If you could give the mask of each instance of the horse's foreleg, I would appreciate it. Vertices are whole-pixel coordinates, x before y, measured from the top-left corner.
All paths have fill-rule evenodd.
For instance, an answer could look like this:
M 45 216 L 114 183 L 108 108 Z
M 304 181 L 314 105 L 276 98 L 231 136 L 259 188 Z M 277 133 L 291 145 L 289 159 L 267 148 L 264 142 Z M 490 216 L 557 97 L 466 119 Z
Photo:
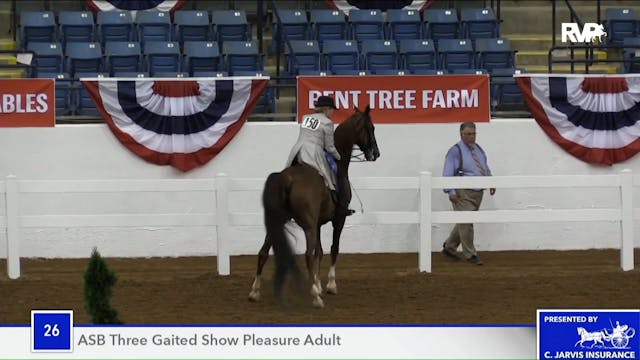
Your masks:
M 319 239 L 319 235 L 317 227 L 312 227 L 312 228 L 304 230 L 307 242 L 307 246 L 305 254 L 305 257 L 309 279 L 311 283 L 311 290 L 310 292 L 313 298 L 312 302 L 315 307 L 324 307 L 324 303 L 320 297 L 321 290 L 317 287 L 318 276 L 317 269 L 317 260 L 316 256 Z
M 328 294 L 337 294 L 337 289 L 335 269 L 339 251 L 340 238 L 345 222 L 346 218 L 344 217 L 339 218 L 341 219 L 337 219 L 332 222 L 333 226 L 333 239 L 331 249 L 331 264 L 328 275 L 328 281 L 326 289 Z
M 258 258 L 256 275 L 249 296 L 249 301 L 259 301 L 261 296 L 260 292 L 262 279 L 262 270 L 268 259 L 269 251 L 271 247 L 271 243 L 267 237 L 265 237 L 265 240 L 258 254 Z

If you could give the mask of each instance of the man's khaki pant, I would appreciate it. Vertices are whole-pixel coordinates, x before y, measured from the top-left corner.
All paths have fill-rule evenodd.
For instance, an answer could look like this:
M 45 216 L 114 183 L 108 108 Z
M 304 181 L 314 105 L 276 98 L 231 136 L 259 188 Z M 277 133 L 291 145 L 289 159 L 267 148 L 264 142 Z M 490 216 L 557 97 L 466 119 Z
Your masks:
M 444 246 L 454 253 L 461 243 L 463 256 L 467 259 L 477 254 L 474 244 L 474 228 L 472 223 L 467 223 L 463 224 L 456 224 L 446 241 Z M 454 211 L 476 211 L 479 209 L 483 196 L 483 191 L 467 189 L 456 189 L 457 193 L 460 197 L 460 200 L 456 203 L 452 203 Z

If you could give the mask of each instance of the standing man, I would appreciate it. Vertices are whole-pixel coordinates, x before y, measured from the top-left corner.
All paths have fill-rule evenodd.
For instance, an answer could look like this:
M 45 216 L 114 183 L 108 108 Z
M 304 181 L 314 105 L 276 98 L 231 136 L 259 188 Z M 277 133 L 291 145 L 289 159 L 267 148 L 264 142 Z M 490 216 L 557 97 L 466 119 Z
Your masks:
M 476 142 L 476 125 L 472 122 L 465 122 L 460 125 L 460 134 L 461 140 L 450 148 L 446 154 L 444 167 L 443 176 L 492 176 L 491 171 L 488 165 L 486 153 Z M 469 264 L 479 265 L 483 264 L 477 254 L 474 244 L 474 228 L 472 223 L 466 224 L 456 224 L 449 236 L 444 243 L 442 253 L 448 257 L 456 260 L 465 259 Z M 445 189 L 453 206 L 454 211 L 477 211 L 481 204 L 484 189 Z M 457 251 L 458 245 L 462 245 L 462 256 Z M 490 188 L 490 195 L 495 195 L 495 188 Z

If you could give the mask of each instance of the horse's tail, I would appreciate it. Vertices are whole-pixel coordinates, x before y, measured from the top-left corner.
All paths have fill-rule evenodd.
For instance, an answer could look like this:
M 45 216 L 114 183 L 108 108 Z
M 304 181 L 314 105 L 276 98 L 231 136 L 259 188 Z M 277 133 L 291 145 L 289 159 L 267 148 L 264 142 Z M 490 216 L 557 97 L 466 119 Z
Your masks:
M 291 217 L 288 208 L 289 191 L 291 179 L 281 173 L 272 173 L 267 178 L 264 189 L 263 196 L 264 218 L 267 236 L 273 247 L 276 264 L 276 270 L 274 282 L 275 295 L 280 301 L 286 273 L 290 270 L 300 273 L 295 260 L 295 255 L 284 233 L 284 225 Z

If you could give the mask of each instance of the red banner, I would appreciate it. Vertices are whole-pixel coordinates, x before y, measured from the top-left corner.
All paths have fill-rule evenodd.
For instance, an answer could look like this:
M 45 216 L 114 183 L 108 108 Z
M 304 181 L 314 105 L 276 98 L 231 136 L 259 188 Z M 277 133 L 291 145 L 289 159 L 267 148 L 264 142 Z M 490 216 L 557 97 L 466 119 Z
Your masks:
M 0 79 L 0 127 L 51 127 L 55 126 L 55 84 L 54 79 Z
M 368 105 L 372 108 L 374 115 L 373 119 L 375 123 L 429 123 L 452 122 L 489 122 L 490 115 L 489 75 L 411 75 L 385 76 L 299 76 L 297 81 L 298 121 L 306 114 L 314 112 L 313 105 L 319 96 L 325 95 L 334 97 L 337 109 L 332 120 L 340 122 L 352 114 L 354 106 L 363 109 Z

